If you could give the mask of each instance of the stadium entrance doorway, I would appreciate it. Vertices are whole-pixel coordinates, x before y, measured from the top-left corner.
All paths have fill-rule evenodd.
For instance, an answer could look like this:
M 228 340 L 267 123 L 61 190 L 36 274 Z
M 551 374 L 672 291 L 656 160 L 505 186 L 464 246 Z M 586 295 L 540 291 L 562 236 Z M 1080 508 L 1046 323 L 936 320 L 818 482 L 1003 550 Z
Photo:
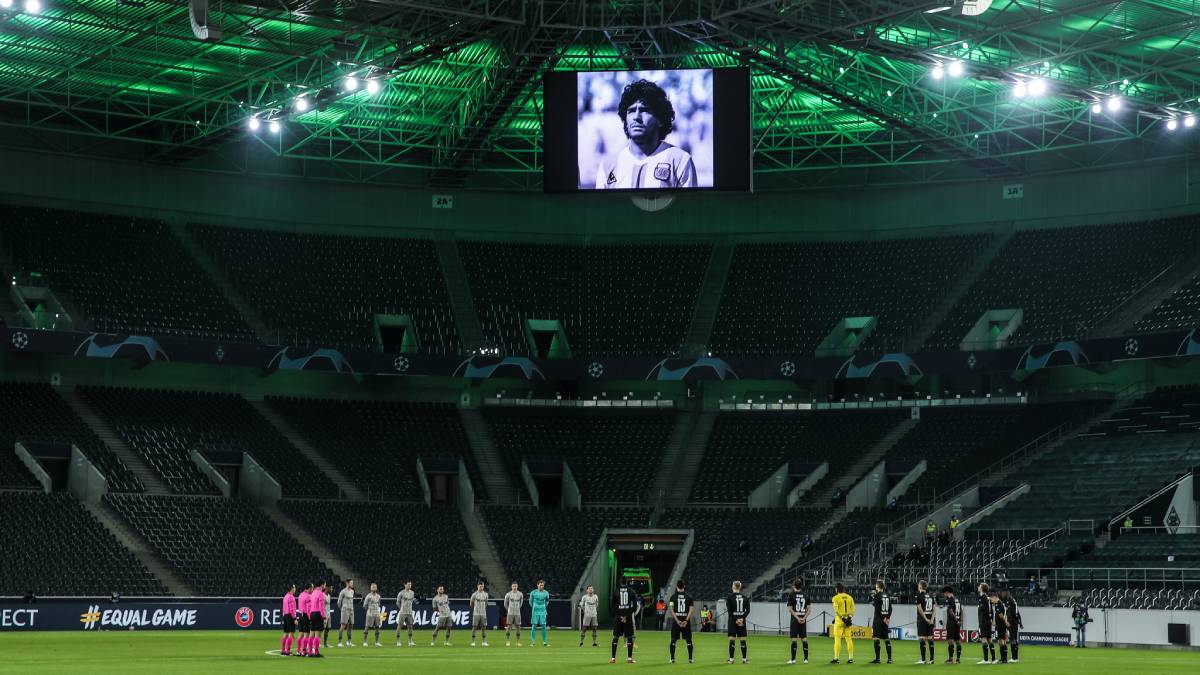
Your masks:
M 577 590 L 577 596 L 583 593 L 588 585 L 594 586 L 597 593 L 608 599 L 622 578 L 643 597 L 644 608 L 640 621 L 641 627 L 650 628 L 655 624 L 655 602 L 661 588 L 671 589 L 681 575 L 694 538 L 689 530 L 629 529 L 610 529 L 603 532 Z M 601 604 L 601 621 L 607 621 L 607 602 Z

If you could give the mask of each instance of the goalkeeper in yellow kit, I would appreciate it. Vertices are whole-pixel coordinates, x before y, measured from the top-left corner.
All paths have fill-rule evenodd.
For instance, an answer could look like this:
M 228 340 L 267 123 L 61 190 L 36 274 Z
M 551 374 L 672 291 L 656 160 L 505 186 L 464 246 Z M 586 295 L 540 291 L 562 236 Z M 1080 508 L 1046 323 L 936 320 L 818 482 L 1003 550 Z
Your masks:
M 841 639 L 845 638 L 848 658 L 847 663 L 852 664 L 854 660 L 854 643 L 850 634 L 855 608 L 855 601 L 846 591 L 844 585 L 838 583 L 835 587 L 836 593 L 832 600 L 834 611 L 836 617 L 831 629 L 831 636 L 833 640 L 833 658 L 830 664 L 836 664 L 840 663 Z

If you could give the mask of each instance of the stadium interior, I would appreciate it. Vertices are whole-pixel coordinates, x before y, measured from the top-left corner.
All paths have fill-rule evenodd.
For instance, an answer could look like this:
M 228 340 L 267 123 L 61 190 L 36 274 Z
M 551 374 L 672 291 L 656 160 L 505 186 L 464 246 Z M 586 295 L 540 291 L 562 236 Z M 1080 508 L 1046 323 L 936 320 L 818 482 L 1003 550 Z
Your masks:
M 427 597 L 438 584 L 465 598 L 482 578 L 494 598 L 544 579 L 553 598 L 575 601 L 590 583 L 607 595 L 627 570 L 646 571 L 648 597 L 684 578 L 694 597 L 714 605 L 738 578 L 754 601 L 779 601 L 798 577 L 817 598 L 842 583 L 864 605 L 877 578 L 908 603 L 919 579 L 969 592 L 980 582 L 1009 587 L 1024 606 L 1200 610 L 1200 184 L 1189 177 L 1199 151 L 1200 44 L 1190 3 L 1105 1 L 631 2 L 222 2 L 20 0 L 0 5 L 0 278 L 8 282 L 0 298 L 0 597 L 279 597 L 287 581 L 377 580 L 386 596 L 410 579 Z M 550 71 L 748 68 L 753 191 L 675 190 L 660 194 L 544 194 L 542 77 Z

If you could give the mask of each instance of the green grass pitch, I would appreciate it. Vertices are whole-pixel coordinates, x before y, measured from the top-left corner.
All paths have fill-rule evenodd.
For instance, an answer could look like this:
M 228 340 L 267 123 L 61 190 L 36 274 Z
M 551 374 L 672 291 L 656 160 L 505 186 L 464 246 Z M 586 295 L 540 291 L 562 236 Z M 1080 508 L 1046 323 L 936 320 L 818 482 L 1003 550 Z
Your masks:
M 719 633 L 696 636 L 696 664 L 687 664 L 684 644 L 678 646 L 684 662 L 668 665 L 667 634 L 648 631 L 639 634 L 635 665 L 625 664 L 623 643 L 616 666 L 608 664 L 610 635 L 601 634 L 601 647 L 578 647 L 577 633 L 553 631 L 550 648 L 505 647 L 502 633 L 491 633 L 491 647 L 469 647 L 469 633 L 455 632 L 452 647 L 429 647 L 429 632 L 418 635 L 418 648 L 396 647 L 392 638 L 384 647 L 326 648 L 324 659 L 283 658 L 267 652 L 279 649 L 278 634 L 269 631 L 223 632 L 114 631 L 94 632 L 0 633 L 0 673 L 156 673 L 211 675 L 219 673 L 381 673 L 416 667 L 421 672 L 466 673 L 536 673 L 657 671 L 703 672 L 825 672 L 878 670 L 912 672 L 918 655 L 917 642 L 894 642 L 895 665 L 870 665 L 874 653 L 870 641 L 856 641 L 856 663 L 830 666 L 832 642 L 822 638 L 812 639 L 810 665 L 787 666 L 788 640 L 782 637 L 751 636 L 749 665 L 726 665 L 727 641 Z M 1005 670 L 1026 673 L 1084 673 L 1088 675 L 1200 672 L 1200 653 L 1153 650 L 1045 647 L 1022 647 L 1021 663 L 1004 666 Z M 964 646 L 963 665 L 949 666 L 940 663 L 947 653 L 939 642 L 937 668 L 971 671 L 986 667 L 974 665 L 980 657 L 979 645 Z

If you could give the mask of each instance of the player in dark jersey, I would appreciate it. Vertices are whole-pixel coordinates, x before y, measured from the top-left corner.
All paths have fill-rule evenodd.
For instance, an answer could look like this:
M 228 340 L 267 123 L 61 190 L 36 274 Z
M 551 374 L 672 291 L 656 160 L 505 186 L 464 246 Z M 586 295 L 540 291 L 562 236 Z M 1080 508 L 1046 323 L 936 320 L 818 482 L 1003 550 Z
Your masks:
M 989 589 L 987 583 L 980 583 L 978 587 L 978 613 L 979 635 L 983 653 L 983 659 L 977 663 L 981 665 L 993 663 L 995 654 L 992 640 L 994 633 L 994 609 L 989 597 Z
M 994 628 L 996 639 L 1000 647 L 1000 663 L 1006 664 L 1008 660 L 1008 620 L 1005 611 L 1005 605 L 1000 600 L 998 592 L 995 589 L 989 592 L 989 599 L 994 609 Z M 993 652 L 993 661 L 995 660 Z
M 622 578 L 619 587 L 612 600 L 612 606 L 614 621 L 610 663 L 615 663 L 618 643 L 621 637 L 625 638 L 627 651 L 627 663 L 635 663 L 633 656 L 635 635 L 634 630 L 634 615 L 640 610 L 642 601 L 640 594 L 629 587 L 626 579 Z
M 799 577 L 793 581 L 792 590 L 788 595 L 786 599 L 790 620 L 791 657 L 787 664 L 795 664 L 797 655 L 797 639 L 801 640 L 803 645 L 803 662 L 808 664 L 809 654 L 809 646 L 807 634 L 807 622 L 812 613 L 812 607 L 802 589 L 802 581 Z
M 676 582 L 676 592 L 668 599 L 667 612 L 671 624 L 670 657 L 670 663 L 675 663 L 676 643 L 681 638 L 685 641 L 688 652 L 688 662 L 693 663 L 693 646 L 692 631 L 694 607 L 694 599 L 685 590 L 685 583 L 682 579 Z
M 727 634 L 729 638 L 728 663 L 734 663 L 735 645 L 735 640 L 740 639 L 740 646 L 742 658 L 742 663 L 748 663 L 747 632 L 747 627 L 750 604 L 749 598 L 741 593 L 742 583 L 735 580 L 732 584 L 732 593 L 726 598 L 727 626 Z
M 893 663 L 892 646 L 890 640 L 890 621 L 892 613 L 892 599 L 886 592 L 884 580 L 880 579 L 875 582 L 872 597 L 873 611 L 872 632 L 874 644 L 875 659 L 869 663 L 880 664 L 880 640 L 883 639 L 886 649 L 887 663 Z
M 927 592 L 927 581 L 919 580 L 915 600 L 917 620 L 917 634 L 920 645 L 921 660 L 915 663 L 922 665 L 926 663 L 931 664 L 935 662 L 933 634 L 933 629 L 936 622 L 936 602 L 933 596 Z
M 950 586 L 945 586 L 942 591 L 946 601 L 947 610 L 945 626 L 948 645 L 948 657 L 945 663 L 961 663 L 961 633 L 963 622 L 963 609 L 961 601 L 954 595 L 954 589 Z
M 1007 588 L 1000 591 L 1000 602 L 1004 605 L 1008 628 L 1008 647 L 1011 652 L 1011 663 L 1018 663 L 1019 641 L 1019 630 L 1021 627 L 1021 618 L 1018 606 L 1015 599 Z

